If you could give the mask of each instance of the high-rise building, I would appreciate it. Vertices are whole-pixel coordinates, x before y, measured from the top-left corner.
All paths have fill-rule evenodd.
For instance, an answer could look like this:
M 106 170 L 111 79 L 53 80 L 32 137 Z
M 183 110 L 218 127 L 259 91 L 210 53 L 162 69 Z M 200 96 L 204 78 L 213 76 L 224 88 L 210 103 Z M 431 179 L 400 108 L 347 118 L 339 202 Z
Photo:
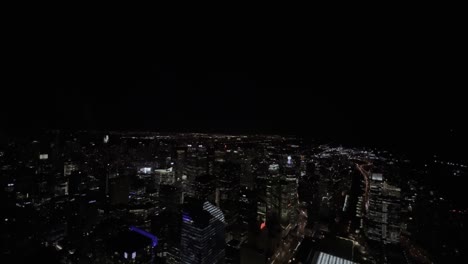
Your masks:
M 261 162 L 255 166 L 255 170 L 254 173 L 256 174 L 255 181 L 255 190 L 257 203 L 256 208 L 257 206 L 257 219 L 262 222 L 265 222 L 267 217 L 267 211 L 268 197 L 267 192 L 270 173 L 269 175 L 269 166 L 265 163 Z
M 110 202 L 112 205 L 123 204 L 127 204 L 129 200 L 130 185 L 128 177 L 127 177 L 123 175 L 121 176 L 117 176 L 109 177 L 109 192 Z
M 154 174 L 157 179 L 159 179 L 160 184 L 166 184 L 170 185 L 175 183 L 175 172 L 171 166 L 170 168 L 166 169 L 160 169 L 154 170 Z
M 215 184 L 215 179 L 213 175 L 208 174 L 204 174 L 196 177 L 192 184 L 191 188 L 194 192 L 190 195 L 190 197 L 199 199 L 200 200 L 205 201 L 209 201 L 213 203 L 215 202 L 216 191 Z
M 368 238 L 371 240 L 380 242 L 384 244 L 394 244 L 399 243 L 400 235 L 400 213 L 401 209 L 400 198 L 400 188 L 387 184 L 384 180 L 382 174 L 378 173 L 372 173 L 370 182 L 369 205 L 367 216 L 367 228 L 366 233 Z
M 240 241 L 244 241 L 247 236 L 248 232 L 252 229 L 259 228 L 257 224 L 258 223 L 257 218 L 257 201 L 256 197 L 255 192 L 247 187 L 241 187 L 240 191 L 239 200 L 239 215 L 238 224 L 240 231 Z
M 297 216 L 298 192 L 298 174 L 290 155 L 287 158 L 287 163 L 283 166 L 282 171 L 281 201 L 280 222 L 283 229 L 291 228 L 290 224 L 294 222 Z
M 219 176 L 217 174 L 217 186 L 219 207 L 221 208 L 224 214 L 226 221 L 227 226 L 226 229 L 226 242 L 234 238 L 239 239 L 240 232 L 238 223 L 239 209 L 239 200 L 238 200 L 240 188 L 240 178 L 241 168 L 240 164 L 232 161 L 226 161 L 220 164 Z
M 155 234 L 157 234 L 161 241 L 159 251 L 167 260 L 174 251 L 179 249 L 180 245 L 181 217 L 180 219 L 181 193 L 180 186 L 168 185 L 161 185 L 159 193 L 159 205 L 160 211 L 152 217 L 152 229 Z M 171 257 L 173 261 L 178 256 L 174 256 Z
M 179 210 L 179 206 L 181 203 L 181 191 L 179 186 L 170 185 L 162 184 L 161 186 L 160 184 L 159 195 L 160 207 L 165 208 L 166 208 L 171 212 L 175 213 Z
M 280 179 L 279 169 L 279 165 L 277 164 L 272 164 L 269 166 L 268 173 L 268 181 L 266 186 L 267 208 L 267 213 L 268 215 L 275 214 L 279 214 L 281 198 Z
M 290 224 L 295 220 L 297 203 L 297 191 L 298 183 L 294 167 L 289 162 L 280 167 L 278 164 L 272 164 L 269 168 L 269 177 L 267 187 L 267 222 L 272 222 L 272 224 L 280 223 L 279 224 L 283 233 L 287 233 L 292 226 Z M 269 226 L 273 228 L 273 225 Z
M 210 264 L 223 263 L 225 256 L 225 242 L 224 235 L 225 223 L 224 216 L 221 210 L 209 202 L 203 202 L 198 200 L 188 201 L 184 208 L 182 217 L 181 238 L 181 263 L 186 264 Z
M 195 181 L 197 177 L 201 175 L 208 174 L 208 154 L 206 148 L 202 146 L 197 147 L 192 147 L 192 145 L 189 145 L 185 157 L 182 179 L 186 182 L 185 188 L 185 192 L 188 196 L 195 197 Z

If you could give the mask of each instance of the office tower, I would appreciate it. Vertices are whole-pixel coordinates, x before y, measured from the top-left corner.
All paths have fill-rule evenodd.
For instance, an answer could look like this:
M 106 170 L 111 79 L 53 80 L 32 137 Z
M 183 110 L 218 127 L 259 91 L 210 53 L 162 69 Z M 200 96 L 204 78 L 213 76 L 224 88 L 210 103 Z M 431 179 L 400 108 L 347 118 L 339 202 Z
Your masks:
M 245 186 L 251 189 L 253 189 L 255 185 L 255 179 L 252 167 L 253 158 L 253 150 L 249 150 L 251 151 L 247 151 L 240 157 L 241 173 L 240 186 Z
M 253 229 L 258 229 L 259 227 L 257 219 L 257 201 L 255 191 L 250 189 L 247 187 L 241 187 L 240 191 L 239 200 L 239 216 L 238 223 L 240 231 L 240 241 L 244 241 L 246 238 L 249 231 L 253 231 Z
M 158 179 L 159 179 L 160 184 L 166 184 L 170 185 L 175 183 L 175 172 L 171 166 L 170 168 L 166 169 L 158 169 L 154 170 L 154 176 Z
M 179 186 L 169 185 L 161 185 L 159 193 L 159 211 L 156 215 L 152 217 L 152 229 L 155 234 L 157 234 L 161 241 L 158 253 L 163 255 L 166 259 L 170 258 L 175 262 L 178 254 L 171 256 L 173 257 L 167 256 L 174 253 L 174 250 L 178 250 L 180 246 L 181 212 L 180 214 L 181 198 L 181 189 Z
M 286 164 L 283 166 L 282 171 L 281 201 L 280 222 L 283 229 L 291 228 L 290 224 L 294 222 L 297 217 L 297 210 L 298 198 L 297 200 L 298 192 L 297 194 L 298 186 L 298 173 L 295 166 L 294 162 L 292 160 L 291 156 L 288 156 Z
M 268 201 L 267 192 L 267 188 L 269 179 L 269 175 L 268 168 L 269 170 L 269 165 L 263 162 L 259 162 L 261 163 L 256 164 L 254 172 L 256 174 L 255 181 L 255 189 L 257 201 L 257 219 L 262 222 L 266 222 L 267 212 L 267 205 Z
M 200 200 L 205 201 L 209 201 L 213 203 L 215 202 L 216 190 L 215 186 L 216 182 L 215 181 L 215 177 L 212 175 L 207 174 L 203 174 L 196 177 L 192 184 L 192 185 L 191 189 L 195 191 L 193 193 L 190 197 L 199 199 Z
M 128 177 L 124 175 L 119 176 L 117 175 L 111 175 L 113 176 L 109 176 L 109 191 L 110 203 L 113 205 L 123 204 L 127 204 L 129 200 L 130 185 Z
M 272 164 L 269 168 L 269 175 L 267 189 L 267 222 L 270 222 L 270 228 L 279 224 L 283 233 L 287 233 L 293 226 L 291 224 L 295 219 L 297 214 L 296 210 L 297 204 L 297 182 L 296 171 L 289 156 L 288 161 L 280 167 L 278 164 Z
M 208 154 L 205 147 L 201 146 L 197 147 L 192 147 L 192 145 L 188 145 L 188 146 L 185 158 L 184 171 L 182 178 L 185 182 L 185 192 L 188 196 L 195 197 L 195 185 L 196 187 L 195 181 L 198 176 L 203 175 L 208 173 Z
M 221 163 L 218 177 L 218 182 L 217 186 L 218 188 L 219 206 L 222 210 L 224 214 L 226 221 L 227 226 L 226 229 L 226 242 L 234 238 L 239 239 L 239 226 L 237 222 L 239 213 L 239 203 L 240 179 L 241 168 L 240 164 L 232 161 L 226 161 Z
M 220 166 L 220 171 L 218 176 L 217 174 L 218 181 L 219 195 L 220 205 L 221 209 L 225 205 L 231 201 L 237 200 L 238 194 L 239 196 L 240 183 L 241 165 L 237 163 L 230 161 L 225 161 Z
M 181 263 L 186 264 L 210 264 L 223 263 L 225 256 L 225 242 L 224 235 L 225 223 L 224 216 L 221 210 L 209 202 L 204 202 L 197 200 L 191 200 L 184 207 L 182 217 L 181 240 Z
M 268 175 L 266 189 L 266 222 L 272 234 L 280 233 L 281 228 L 280 224 L 282 203 L 283 190 L 282 186 L 286 183 L 281 178 L 279 171 L 279 164 L 270 164 L 268 171 Z
M 177 149 L 176 152 L 176 158 L 174 166 L 175 174 L 175 176 L 177 180 L 181 180 L 182 178 L 182 176 L 185 172 L 185 150 L 181 149 Z
M 179 206 L 181 203 L 181 190 L 179 186 L 170 185 L 162 184 L 161 186 L 160 184 L 159 195 L 160 207 L 162 208 L 166 208 L 171 212 L 176 212 L 179 210 Z
M 201 146 L 197 147 L 193 147 L 189 145 L 186 152 L 185 163 L 185 169 L 184 173 L 187 177 L 189 181 L 194 179 L 194 178 L 199 175 L 208 173 L 208 153 L 205 147 Z
M 400 189 L 390 185 L 385 182 L 381 173 L 372 173 L 370 182 L 369 205 L 367 216 L 367 228 L 366 233 L 368 238 L 371 240 L 380 242 L 384 244 L 394 244 L 399 243 L 400 231 L 400 212 L 401 208 L 400 201 Z

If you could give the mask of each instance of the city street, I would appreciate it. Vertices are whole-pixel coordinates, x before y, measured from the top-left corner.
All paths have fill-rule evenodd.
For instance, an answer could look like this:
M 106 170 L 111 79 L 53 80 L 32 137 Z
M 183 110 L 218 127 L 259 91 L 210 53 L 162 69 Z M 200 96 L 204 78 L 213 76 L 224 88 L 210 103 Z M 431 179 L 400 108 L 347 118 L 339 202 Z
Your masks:
M 307 224 L 307 212 L 303 208 L 298 209 L 299 212 L 296 226 L 290 230 L 290 231 L 283 240 L 282 244 L 278 248 L 271 259 L 269 263 L 273 264 L 276 263 L 286 263 L 293 257 L 303 238 L 305 234 L 305 227 Z

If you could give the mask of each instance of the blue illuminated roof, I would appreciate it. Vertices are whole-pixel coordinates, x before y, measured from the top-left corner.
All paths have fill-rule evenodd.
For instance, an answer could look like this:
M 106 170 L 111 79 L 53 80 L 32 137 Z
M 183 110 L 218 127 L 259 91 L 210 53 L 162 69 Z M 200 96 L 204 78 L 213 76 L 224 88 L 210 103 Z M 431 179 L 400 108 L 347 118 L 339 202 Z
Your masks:
M 130 230 L 146 237 L 152 240 L 152 247 L 156 247 L 158 243 L 158 240 L 156 236 L 144 230 L 138 228 L 134 226 L 130 226 Z

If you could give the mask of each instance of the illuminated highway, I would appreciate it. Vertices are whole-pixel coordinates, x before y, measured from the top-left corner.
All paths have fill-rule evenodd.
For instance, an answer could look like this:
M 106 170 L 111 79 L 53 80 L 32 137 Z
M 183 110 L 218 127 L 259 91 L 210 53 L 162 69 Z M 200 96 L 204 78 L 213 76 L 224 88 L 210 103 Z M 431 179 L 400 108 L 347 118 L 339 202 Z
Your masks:
M 290 229 L 290 231 L 283 240 L 281 245 L 277 248 L 271 259 L 269 263 L 273 264 L 287 263 L 292 258 L 299 246 L 305 234 L 305 228 L 307 224 L 307 213 L 305 209 L 301 208 L 297 210 L 299 211 L 296 227 Z
M 372 165 L 372 164 L 368 162 L 364 164 L 362 164 L 360 165 L 356 163 L 356 166 L 362 175 L 364 179 L 365 186 L 364 203 L 366 212 L 367 212 L 369 204 L 369 194 L 370 186 L 369 181 L 370 173 L 363 168 L 364 167 L 366 167 Z

